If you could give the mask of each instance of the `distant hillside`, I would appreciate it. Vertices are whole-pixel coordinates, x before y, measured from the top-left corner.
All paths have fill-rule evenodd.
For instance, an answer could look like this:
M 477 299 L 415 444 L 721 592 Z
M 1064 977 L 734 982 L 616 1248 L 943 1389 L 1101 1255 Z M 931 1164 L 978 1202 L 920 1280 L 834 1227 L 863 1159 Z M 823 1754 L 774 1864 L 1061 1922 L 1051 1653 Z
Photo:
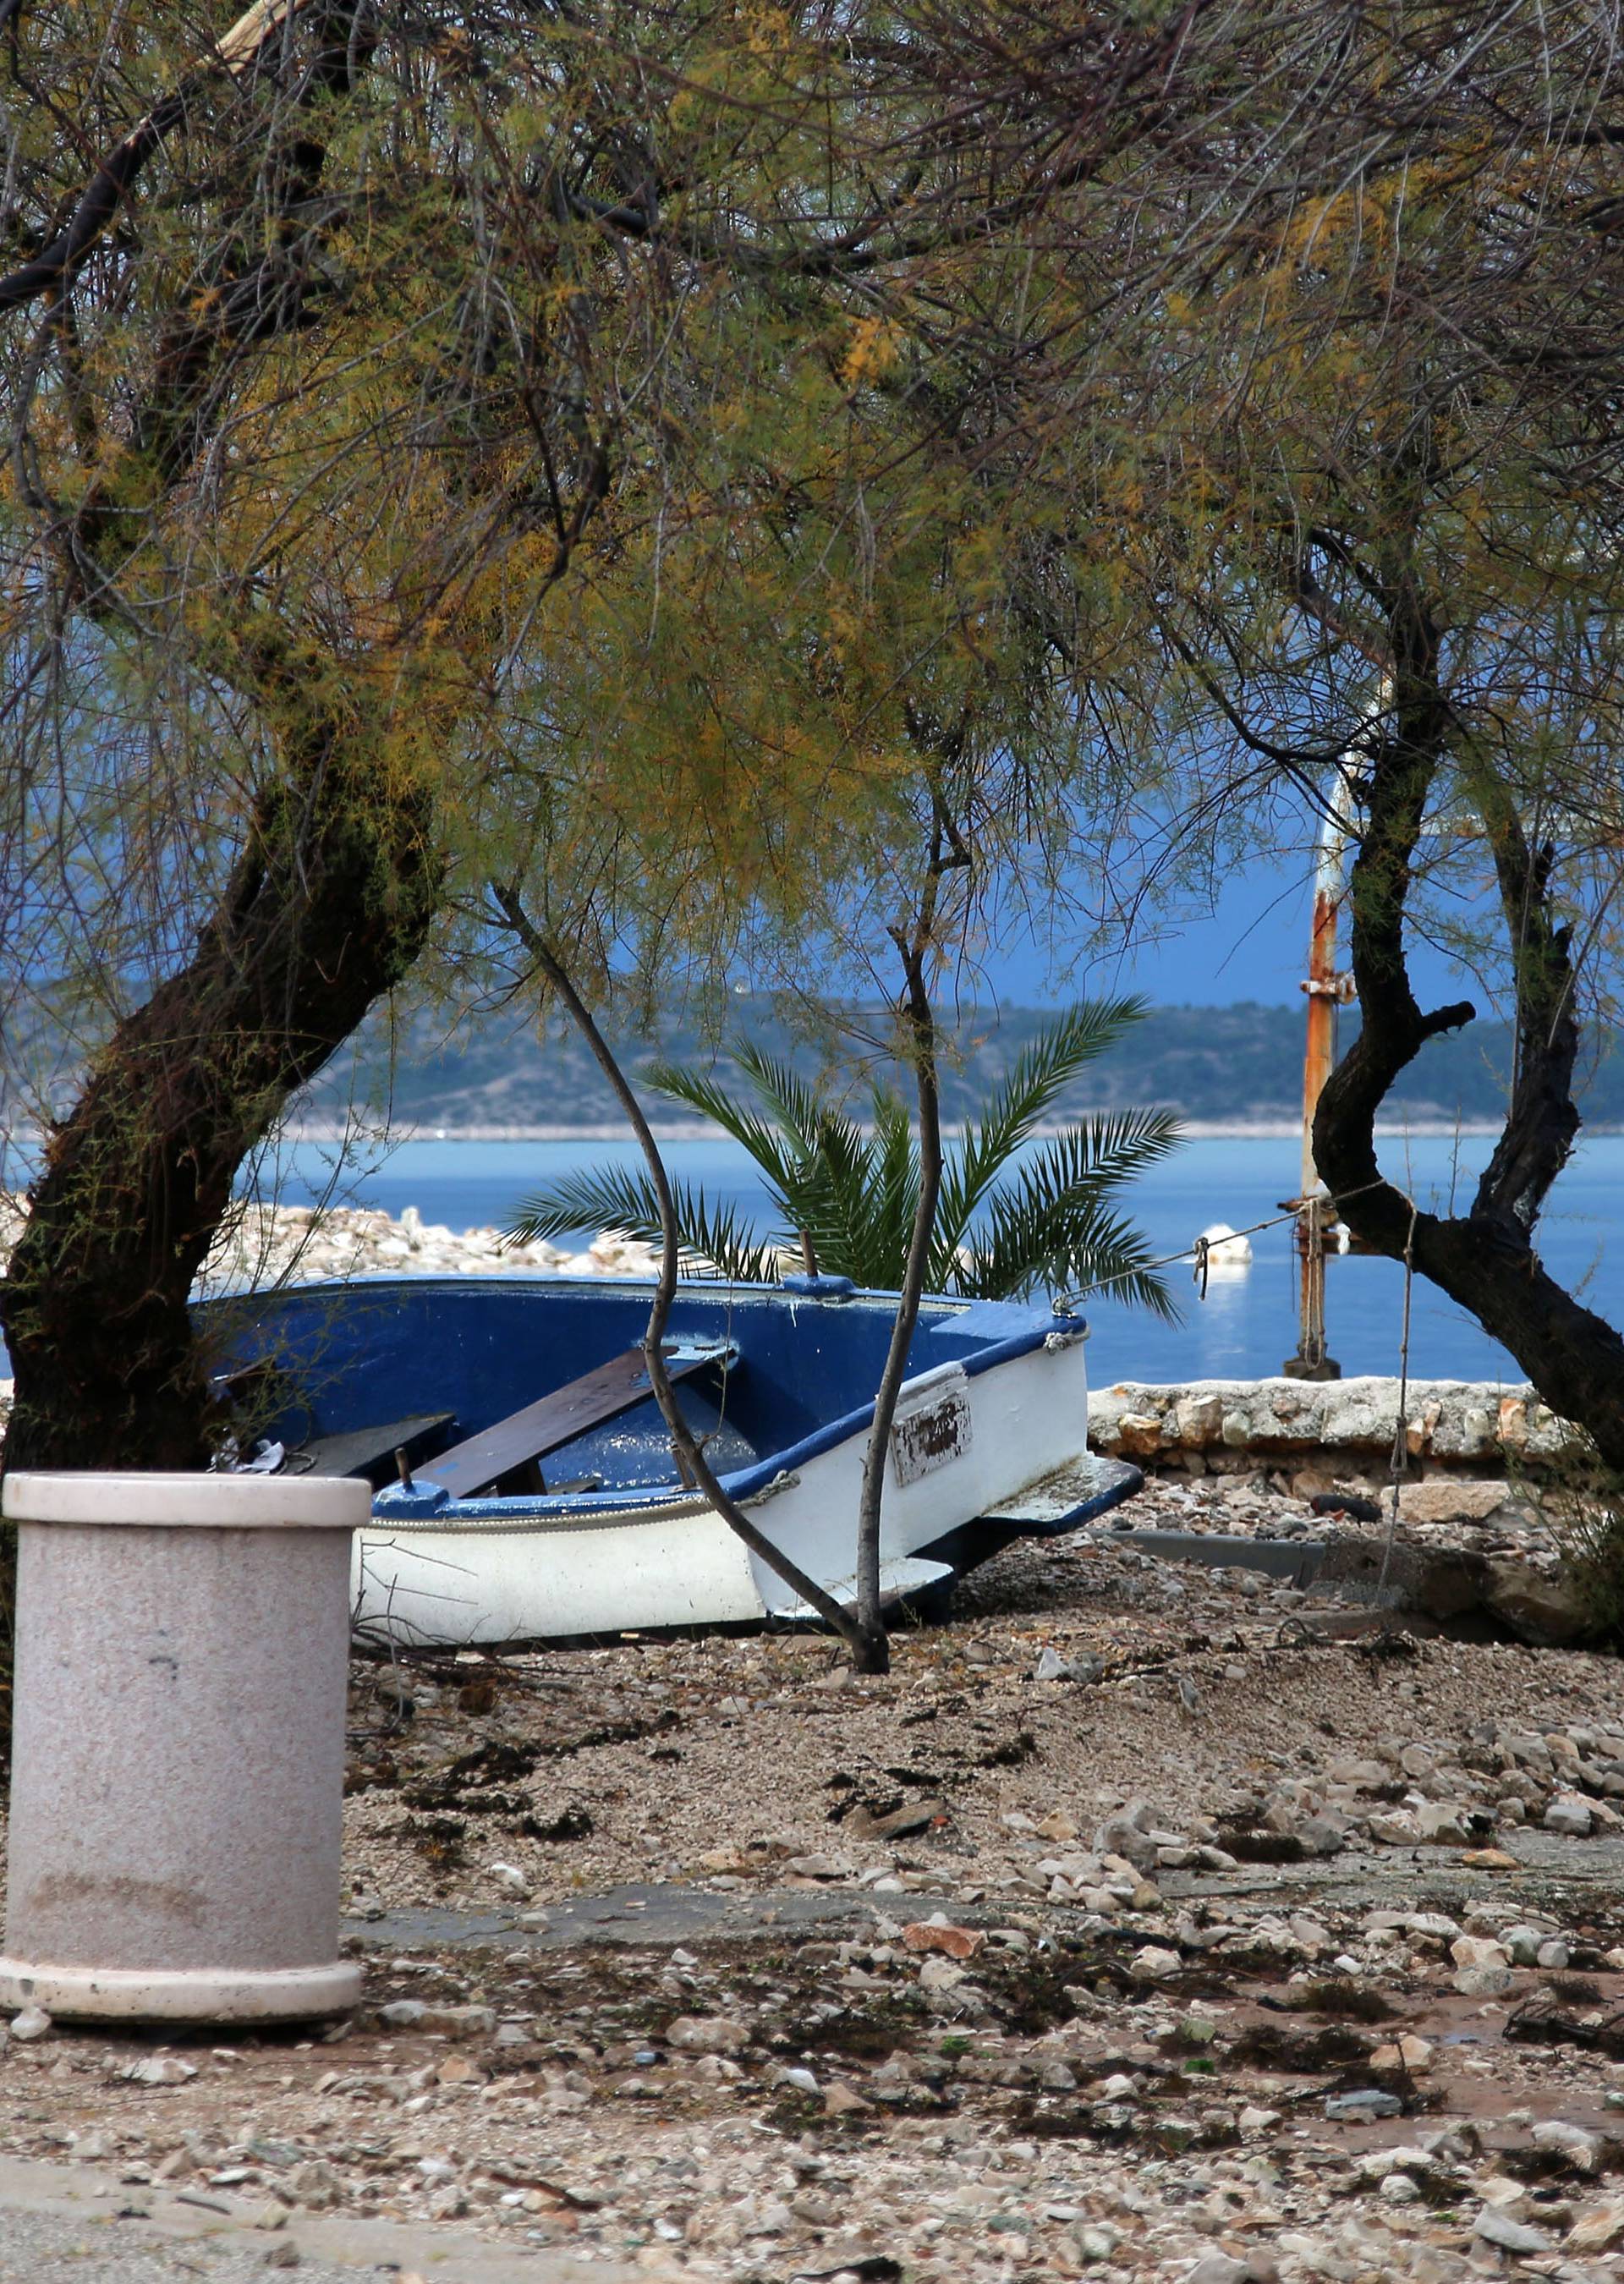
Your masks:
M 486 1020 L 447 1045 L 441 1026 L 426 1013 L 398 1029 L 392 1063 L 379 1039 L 365 1043 L 362 1062 L 363 1092 L 375 1104 L 388 1103 L 394 1124 L 449 1130 L 615 1127 L 619 1117 L 612 1095 L 582 1044 L 572 1032 L 541 1040 L 507 1013 Z M 1193 1122 L 1230 1125 L 1291 1122 L 1300 1115 L 1304 1021 L 1298 1009 L 1245 1004 L 1231 1006 L 1156 1008 L 1061 1104 L 1059 1116 L 1152 1103 L 1174 1107 Z M 1504 1025 L 1481 1024 L 1430 1044 L 1390 1098 L 1390 1115 L 1427 1124 L 1491 1124 L 1502 1113 L 1511 1043 Z M 944 1115 L 954 1122 L 974 1111 L 1045 1019 L 1035 1010 L 1008 1009 L 963 1018 L 955 1030 L 943 1080 Z M 1581 1101 L 1591 1127 L 1624 1127 L 1624 1042 L 1617 1033 L 1592 1044 Z M 792 1039 L 764 1002 L 740 1002 L 734 1028 L 813 1077 L 824 1061 L 817 1048 Z M 711 1063 L 712 1050 L 691 1028 L 674 1024 L 655 1037 L 625 1037 L 619 1045 L 633 1078 L 660 1057 Z M 352 1069 L 342 1059 L 310 1091 L 302 1115 L 308 1123 L 341 1117 Z M 1356 1015 L 1347 1015 L 1343 1038 L 1355 1035 Z M 663 1122 L 678 1123 L 682 1114 L 661 1107 Z

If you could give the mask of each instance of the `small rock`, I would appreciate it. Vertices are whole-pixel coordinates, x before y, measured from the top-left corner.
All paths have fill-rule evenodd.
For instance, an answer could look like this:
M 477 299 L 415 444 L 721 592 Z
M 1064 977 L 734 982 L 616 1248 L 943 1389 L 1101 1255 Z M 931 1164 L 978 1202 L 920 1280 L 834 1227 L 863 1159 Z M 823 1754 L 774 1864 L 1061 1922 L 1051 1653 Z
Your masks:
M 823 2099 L 825 2115 L 834 2116 L 868 2112 L 873 2106 L 852 2087 L 837 2080 L 824 2089 Z
M 1457 1967 L 1502 1966 L 1508 1965 L 1508 1954 L 1500 1943 L 1490 1938 L 1471 1935 L 1461 1935 L 1451 1944 L 1451 1955 Z
M 1252 2272 L 1248 2262 L 1215 2249 L 1201 2257 L 1186 2273 L 1183 2284 L 1248 2284 Z
M 1588 2175 L 1600 2171 L 1604 2147 L 1600 2138 L 1564 2120 L 1537 2120 L 1530 2132 L 1535 2147 L 1562 2155 L 1576 2171 Z
M 1568 1836 L 1585 1837 L 1590 1834 L 1594 1819 L 1590 1805 L 1581 1798 L 1567 1795 L 1557 1795 L 1546 1808 L 1542 1821 L 1546 1831 Z
M 262 2264 L 271 2268 L 288 2269 L 297 2267 L 301 2263 L 301 2257 L 296 2245 L 290 2241 L 284 2239 L 267 2249 L 262 2257 Z
M 1493 1998 L 1502 1996 L 1512 1989 L 1515 1978 L 1510 1967 L 1485 1966 L 1459 1967 L 1452 1977 L 1453 1988 L 1462 1995 L 1476 1998 Z
M 1461 1858 L 1463 1866 L 1469 1868 L 1495 1872 L 1517 1871 L 1519 1867 L 1519 1859 L 1506 1851 L 1496 1848 L 1486 1848 L 1469 1851 Z
M 1415 1815 L 1408 1811 L 1398 1808 L 1370 1816 L 1368 1826 L 1371 1838 L 1385 1845 L 1412 1846 L 1418 1844 L 1421 1837 L 1420 1826 Z
M 1465 1846 L 1471 1836 L 1467 1811 L 1455 1803 L 1428 1802 L 1415 1812 L 1421 1840 L 1425 1844 Z
M 199 2074 L 196 2067 L 176 2056 L 152 2055 L 142 2057 L 119 2069 L 115 2074 L 121 2081 L 152 2086 L 179 2085 L 195 2078 Z
M 832 1881 L 851 1877 L 856 1867 L 850 1859 L 819 1853 L 789 1858 L 784 1867 L 787 1873 L 799 1878 L 821 1881 Z
M 985 1932 L 953 1925 L 939 1914 L 928 1920 L 907 1925 L 902 1931 L 902 1942 L 910 1952 L 938 1952 L 956 1959 L 972 1958 L 985 1946 Z
M 1141 1873 L 1149 1873 L 1157 1868 L 1159 1842 L 1148 1836 L 1157 1820 L 1147 1802 L 1134 1801 L 1104 1820 L 1094 1835 L 1093 1847 L 1096 1854 L 1119 1856 Z
M 1528 2255 L 1548 2252 L 1554 2249 L 1554 2240 L 1543 2232 L 1513 2218 L 1495 2205 L 1486 2204 L 1480 2209 L 1474 2224 L 1474 2234 L 1485 2241 L 1511 2253 Z
M 947 1813 L 945 1802 L 935 1798 L 904 1803 L 886 1814 L 877 1816 L 860 1805 L 843 1824 L 843 1831 L 856 1839 L 875 1842 L 893 1841 L 925 1829 Z
M 1034 1672 L 1034 1678 L 1038 1682 L 1062 1681 L 1071 1678 L 1071 1665 L 1051 1647 L 1046 1646 L 1042 1652 Z
M 1502 1930 L 1499 1940 L 1511 1963 L 1519 1967 L 1527 1967 L 1534 1966 L 1545 1938 L 1542 1931 L 1530 1926 L 1519 1924 Z
M 1514 1979 L 1504 1948 L 1493 1939 L 1467 1935 L 1456 1939 L 1450 1950 L 1457 1969 L 1453 1978 L 1454 1988 L 1464 1995 L 1480 1997 L 1498 1996 L 1513 1988 Z
M 1624 2237 L 1624 2202 L 1607 2202 L 1586 2208 L 1576 2216 L 1564 2241 L 1564 2249 L 1570 2252 L 1601 2252 Z
M 1483 1522 L 1507 1501 L 1507 1488 L 1503 1482 L 1472 1482 L 1439 1476 L 1401 1485 L 1399 1491 L 1400 1519 L 1408 1524 L 1441 1524 L 1459 1521 Z
M 1402 2104 L 1397 2096 L 1380 2089 L 1365 2088 L 1328 2097 L 1325 2103 L 1325 2115 L 1328 2119 L 1355 2122 L 1401 2115 Z
M 424 2007 L 417 2026 L 426 2034 L 439 2034 L 453 2039 L 472 2038 L 493 2034 L 498 2025 L 495 2008 L 479 2004 L 450 2006 L 430 2003 Z
M 744 2023 L 732 2018 L 681 2016 L 673 2021 L 666 2035 L 672 2047 L 689 2053 L 718 2054 L 738 2052 L 749 2045 L 749 2030 Z
M 1155 1982 L 1164 1980 L 1183 1971 L 1183 1961 L 1179 1952 L 1159 1946 L 1147 1945 L 1135 1954 L 1128 1966 L 1129 1974 L 1137 1981 Z
M 25 2007 L 11 2020 L 9 2028 L 11 2038 L 24 2043 L 37 2040 L 46 2036 L 52 2027 L 52 2017 L 43 2008 L 31 2006 Z

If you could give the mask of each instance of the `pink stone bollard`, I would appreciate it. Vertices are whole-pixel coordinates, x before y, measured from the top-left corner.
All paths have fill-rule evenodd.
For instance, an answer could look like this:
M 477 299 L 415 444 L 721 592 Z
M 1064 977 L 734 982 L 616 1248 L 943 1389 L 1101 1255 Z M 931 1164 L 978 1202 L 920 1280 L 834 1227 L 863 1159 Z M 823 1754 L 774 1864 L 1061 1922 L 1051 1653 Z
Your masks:
M 362 1480 L 233 1474 L 16 1473 L 4 1480 L 4 1514 L 19 1526 L 12 1779 L 4 1952 L 0 1958 L 0 2006 L 39 2006 L 58 2017 L 214 2022 L 306 2018 L 341 2012 L 357 2002 L 360 1970 L 340 1959 L 340 1838 L 352 1535 L 370 1514 L 371 1490 Z

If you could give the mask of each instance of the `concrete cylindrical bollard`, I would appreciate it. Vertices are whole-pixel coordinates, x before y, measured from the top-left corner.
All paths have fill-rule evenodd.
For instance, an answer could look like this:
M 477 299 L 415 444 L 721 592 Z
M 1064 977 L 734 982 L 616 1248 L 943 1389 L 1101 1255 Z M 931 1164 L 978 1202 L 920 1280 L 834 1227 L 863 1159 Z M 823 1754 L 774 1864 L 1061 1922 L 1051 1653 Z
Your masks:
M 359 1969 L 339 1959 L 341 1814 L 352 1535 L 371 1511 L 365 1482 L 229 1474 L 18 1474 L 4 1481 L 4 1514 L 19 1526 L 12 1779 L 4 1953 L 0 1959 L 0 2005 L 37 2005 L 59 2016 L 208 2022 L 301 2018 L 342 2011 L 358 1999 Z

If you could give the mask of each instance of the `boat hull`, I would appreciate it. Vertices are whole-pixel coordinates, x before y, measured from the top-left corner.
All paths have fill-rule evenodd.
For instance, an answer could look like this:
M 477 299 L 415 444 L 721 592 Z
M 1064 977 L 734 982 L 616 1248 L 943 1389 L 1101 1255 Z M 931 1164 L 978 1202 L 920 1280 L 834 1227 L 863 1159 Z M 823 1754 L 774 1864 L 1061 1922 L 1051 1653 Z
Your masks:
M 570 1448 L 603 1471 L 604 1487 L 582 1492 L 449 1499 L 435 1490 L 431 1458 L 409 1490 L 384 1489 L 355 1549 L 355 1623 L 367 1636 L 401 1644 L 477 1645 L 802 1615 L 795 1592 L 695 1495 L 675 1482 L 657 1413 L 645 1412 Z M 889 1443 L 882 1513 L 881 1590 L 894 1599 L 921 1597 L 1009 1539 L 1022 1491 L 1086 1454 L 1086 1326 L 1045 1309 L 927 1302 Z M 715 1418 L 722 1482 L 753 1523 L 802 1570 L 842 1600 L 854 1592 L 855 1529 L 872 1421 L 872 1398 L 840 1407 L 873 1381 L 894 1296 L 683 1287 L 688 1337 L 723 1334 L 738 1363 L 715 1411 L 695 1419 Z M 457 1359 L 488 1326 L 479 1302 L 510 1311 L 509 1334 L 480 1350 L 485 1380 L 496 1379 L 527 1326 L 549 1324 L 548 1288 L 578 1350 L 597 1321 L 563 1280 L 498 1280 L 393 1279 L 404 1320 L 374 1279 L 359 1287 L 367 1377 L 347 1369 L 341 1336 L 325 1335 L 321 1428 L 347 1428 L 369 1403 L 377 1410 L 377 1348 L 399 1404 L 426 1409 L 437 1384 L 452 1388 L 461 1418 L 479 1401 L 480 1373 Z M 296 1350 L 315 1287 L 279 1297 Z M 627 1326 L 646 1310 L 647 1290 L 622 1285 L 613 1297 Z M 975 1520 L 994 1512 L 1006 1518 L 977 1546 Z M 437 1339 L 445 1357 L 437 1380 L 431 1352 Z M 348 1321 L 328 1287 L 335 1326 Z M 666 1482 L 646 1480 L 655 1460 Z

